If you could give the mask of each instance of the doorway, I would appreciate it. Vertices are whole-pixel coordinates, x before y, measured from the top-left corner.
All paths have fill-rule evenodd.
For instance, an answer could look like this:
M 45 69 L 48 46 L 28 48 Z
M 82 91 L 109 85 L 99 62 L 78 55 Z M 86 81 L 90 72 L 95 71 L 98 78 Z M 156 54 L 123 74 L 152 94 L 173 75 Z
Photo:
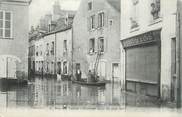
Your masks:
M 119 63 L 112 63 L 112 80 L 115 81 L 119 81 L 120 74 L 119 69 Z

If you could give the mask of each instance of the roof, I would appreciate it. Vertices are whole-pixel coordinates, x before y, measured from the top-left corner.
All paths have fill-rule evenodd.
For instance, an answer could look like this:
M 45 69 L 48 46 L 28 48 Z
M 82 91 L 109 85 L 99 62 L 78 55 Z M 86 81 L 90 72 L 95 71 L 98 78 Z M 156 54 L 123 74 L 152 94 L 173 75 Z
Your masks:
M 120 8 L 121 4 L 120 6 L 121 0 L 107 0 L 107 1 L 112 7 L 113 5 L 113 9 L 114 8 L 118 11 L 120 11 Z
M 66 26 L 61 28 L 61 29 L 51 32 L 44 34 L 44 36 L 50 35 L 53 34 L 60 32 L 62 32 L 68 30 L 72 28 L 71 24 L 70 26 Z
M 3 2 L 12 2 L 25 3 L 29 3 L 29 4 L 33 1 L 31 0 L 0 0 Z

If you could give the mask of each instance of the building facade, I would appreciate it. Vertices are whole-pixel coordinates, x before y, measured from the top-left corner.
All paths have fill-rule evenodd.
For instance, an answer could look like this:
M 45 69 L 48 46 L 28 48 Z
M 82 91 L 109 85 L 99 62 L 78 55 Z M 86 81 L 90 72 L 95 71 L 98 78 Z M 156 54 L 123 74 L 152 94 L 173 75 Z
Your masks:
M 147 95 L 160 97 L 164 100 L 176 100 L 176 55 L 176 14 L 177 4 L 176 0 L 146 0 L 123 0 L 121 3 L 121 64 L 121 72 L 122 76 L 121 77 L 123 86 L 126 90 Z
M 29 42 L 29 53 L 30 51 L 29 62 L 30 66 L 28 67 L 30 68 L 29 73 L 32 74 L 42 75 L 46 75 L 50 76 L 58 74 L 65 75 L 71 75 L 72 70 L 72 64 L 71 60 L 72 56 L 72 25 L 74 16 L 76 12 L 74 11 L 70 11 L 62 10 L 60 5 L 58 4 L 60 3 L 56 1 L 54 5 L 53 6 L 53 12 L 54 13 L 45 15 L 44 17 L 40 19 L 40 23 L 35 30 L 32 26 L 32 29 L 29 34 L 30 35 Z
M 67 27 L 60 30 L 48 33 L 42 34 L 29 42 L 30 44 L 30 51 L 31 57 L 30 63 L 31 67 L 29 67 L 32 74 L 34 73 L 38 75 L 46 75 L 50 76 L 58 74 L 65 75 L 71 75 L 72 73 L 72 29 L 71 27 Z
M 10 78 L 14 79 L 19 78 L 24 78 L 26 79 L 28 75 L 28 34 L 29 30 L 28 29 L 29 25 L 28 22 L 29 12 L 28 8 L 31 1 L 29 0 L 10 0 L 12 1 L 6 0 L 1 0 L 0 3 L 0 61 L 1 67 L 0 74 L 0 78 Z
M 120 30 L 120 0 L 82 0 L 80 4 L 80 6 L 74 19 L 73 26 L 73 66 L 74 70 L 79 69 L 81 69 L 82 73 L 82 78 L 86 79 L 88 74 L 88 71 L 91 70 L 91 71 L 97 69 L 97 72 L 99 76 L 100 80 L 103 79 L 111 81 L 112 80 L 119 81 L 120 73 L 120 51 L 120 47 L 119 43 L 120 35 L 119 36 Z M 100 54 L 99 59 L 97 59 L 98 55 L 99 52 Z M 99 67 L 95 68 L 95 66 L 97 63 Z

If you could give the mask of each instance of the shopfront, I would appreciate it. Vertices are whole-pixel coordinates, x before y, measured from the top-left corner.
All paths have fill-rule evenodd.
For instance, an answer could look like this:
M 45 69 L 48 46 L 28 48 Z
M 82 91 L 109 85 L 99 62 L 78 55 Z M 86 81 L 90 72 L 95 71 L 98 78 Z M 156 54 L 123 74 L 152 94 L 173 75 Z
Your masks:
M 125 71 L 126 89 L 129 91 L 136 92 L 137 94 L 141 94 L 153 96 L 159 96 L 160 92 L 160 50 L 161 52 L 160 45 L 160 30 L 156 30 L 154 31 L 148 32 L 134 37 L 123 40 L 122 43 L 125 50 Z

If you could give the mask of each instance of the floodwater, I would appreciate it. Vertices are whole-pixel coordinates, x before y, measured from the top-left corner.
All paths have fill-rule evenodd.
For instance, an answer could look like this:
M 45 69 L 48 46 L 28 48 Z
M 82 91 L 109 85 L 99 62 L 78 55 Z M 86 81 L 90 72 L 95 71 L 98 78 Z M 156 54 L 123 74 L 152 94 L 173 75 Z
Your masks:
M 83 86 L 78 84 L 74 84 L 73 85 L 71 81 L 59 81 L 55 79 L 47 78 L 39 78 L 37 77 L 31 82 L 27 85 L 21 86 L 22 85 L 6 86 L 1 86 L 0 91 L 0 109 L 9 109 L 13 108 L 18 109 L 18 108 L 39 109 L 88 109 L 111 110 L 121 110 L 126 108 L 127 107 L 132 106 L 136 106 L 159 107 L 160 106 L 157 102 L 155 98 L 147 97 L 130 93 L 126 93 L 121 90 L 121 86 L 120 83 L 107 83 L 105 87 Z

